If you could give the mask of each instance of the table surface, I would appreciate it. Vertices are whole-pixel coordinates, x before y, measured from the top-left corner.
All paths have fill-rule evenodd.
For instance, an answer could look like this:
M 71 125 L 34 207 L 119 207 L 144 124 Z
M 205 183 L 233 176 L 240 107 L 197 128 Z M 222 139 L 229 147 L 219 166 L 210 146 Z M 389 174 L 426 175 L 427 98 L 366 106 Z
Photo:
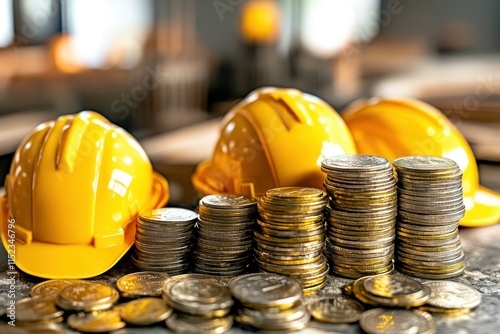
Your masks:
M 468 314 L 452 316 L 435 316 L 437 327 L 437 333 L 462 334 L 472 333 L 476 334 L 485 333 L 500 333 L 500 255 L 500 223 L 489 226 L 478 228 L 460 228 L 460 234 L 464 251 L 466 255 L 466 269 L 463 275 L 452 280 L 474 286 L 482 295 L 482 302 L 477 308 Z M 130 261 L 130 254 L 128 254 L 106 273 L 95 278 L 95 280 L 114 285 L 119 278 L 128 273 L 137 271 Z M 345 325 L 324 324 L 312 321 L 309 327 L 295 333 L 363 333 L 357 324 Z M 350 280 L 329 275 L 327 285 L 313 297 L 304 298 L 306 302 L 313 298 L 336 295 L 341 294 L 341 288 Z M 500 166 L 481 166 L 482 183 L 500 192 Z M 8 304 L 8 289 L 6 269 L 7 264 L 5 252 L 2 248 L 0 255 L 0 307 Z M 43 280 L 20 272 L 17 281 L 16 299 L 27 297 L 31 286 Z M 141 328 L 125 328 L 113 333 L 120 334 L 129 334 L 142 333 L 146 334 L 172 333 L 163 326 Z M 246 333 L 245 331 L 234 326 L 228 333 Z M 0 322 L 0 332 L 5 332 L 2 328 L 5 324 L 5 319 Z M 68 329 L 67 333 L 76 333 Z

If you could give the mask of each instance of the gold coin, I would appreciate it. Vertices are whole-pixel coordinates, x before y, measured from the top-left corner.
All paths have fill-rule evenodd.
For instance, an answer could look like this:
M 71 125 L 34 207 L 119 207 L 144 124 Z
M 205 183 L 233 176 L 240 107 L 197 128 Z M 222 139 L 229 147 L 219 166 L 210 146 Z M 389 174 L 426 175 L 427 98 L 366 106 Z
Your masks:
M 147 298 L 142 298 L 131 301 L 123 305 L 120 310 L 120 317 L 126 322 L 133 325 L 142 326 L 146 326 L 154 324 L 167 319 L 172 313 L 172 308 L 169 307 L 164 299 L 151 297 Z
M 210 319 L 182 314 L 174 314 L 166 320 L 167 327 L 176 333 L 185 334 L 219 334 L 224 333 L 232 327 L 233 323 L 233 316 L 227 316 L 220 318 Z
M 16 309 L 16 320 L 22 322 L 39 322 L 53 319 L 63 316 L 64 311 L 56 308 L 54 296 L 50 295 L 46 296 L 33 298 L 25 298 L 17 301 L 15 311 Z
M 343 296 L 337 296 L 335 297 L 330 297 L 317 299 L 309 303 L 307 307 L 312 317 L 317 320 L 330 323 L 350 323 L 358 321 L 361 315 L 365 310 L 364 306 L 351 298 Z
M 72 311 L 82 311 L 87 312 L 99 310 L 105 310 L 110 308 L 118 301 L 119 295 L 117 290 L 110 286 L 102 283 L 87 281 L 86 282 L 73 284 L 63 288 L 57 296 L 55 301 L 58 306 L 65 310 Z
M 477 290 L 470 286 L 461 283 L 450 281 L 431 281 L 423 283 L 431 289 L 431 294 L 430 298 L 427 302 L 427 306 L 437 309 L 449 310 L 470 309 L 477 307 L 481 301 L 481 295 Z
M 396 334 L 407 333 L 430 334 L 435 333 L 436 327 L 435 323 L 432 317 L 429 313 L 420 311 L 381 309 L 383 308 L 376 308 L 365 312 L 361 315 L 359 323 L 362 330 L 369 334 Z
M 169 274 L 157 272 L 136 272 L 124 276 L 119 279 L 116 284 L 118 289 L 124 297 L 131 298 L 135 298 L 147 296 L 156 297 L 161 296 L 163 283 L 170 278 Z
M 115 309 L 101 312 L 85 313 L 78 313 L 70 315 L 67 322 L 68 326 L 79 331 L 89 333 L 95 333 L 108 332 L 112 331 L 117 330 L 126 326 L 125 322 L 121 320 L 119 312 L 120 312 L 119 308 Z
M 67 286 L 78 283 L 87 282 L 83 280 L 71 279 L 53 279 L 51 280 L 47 280 L 37 284 L 31 288 L 30 293 L 31 297 L 35 298 L 45 296 L 57 296 L 61 290 Z

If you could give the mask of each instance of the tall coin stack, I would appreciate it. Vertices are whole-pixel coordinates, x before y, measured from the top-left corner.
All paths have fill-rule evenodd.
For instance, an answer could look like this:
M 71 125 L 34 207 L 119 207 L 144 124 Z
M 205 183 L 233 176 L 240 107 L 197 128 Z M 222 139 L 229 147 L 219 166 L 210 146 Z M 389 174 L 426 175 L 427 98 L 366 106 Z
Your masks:
M 465 207 L 463 203 L 462 180 L 462 172 L 456 162 L 448 158 L 431 156 L 409 156 L 394 160 L 398 181 L 398 198 L 399 206 L 397 228 L 396 259 L 396 268 L 401 272 L 412 276 L 429 279 L 444 279 L 458 276 L 462 274 L 465 267 L 464 256 L 458 231 L 459 221 L 465 214 Z
M 199 220 L 197 226 L 196 246 L 193 253 L 193 271 L 197 273 L 230 277 L 238 275 L 244 272 L 252 260 L 253 236 L 253 229 L 255 225 L 257 214 L 257 200 L 252 197 L 228 194 L 204 196 L 199 203 Z
M 396 218 L 397 210 L 397 190 L 392 168 L 388 160 L 382 157 L 367 155 L 339 155 L 323 160 L 321 168 L 327 175 L 324 186 L 330 197 L 330 201 L 326 211 L 327 229 L 326 254 L 329 261 L 332 273 L 342 277 L 352 278 L 385 273 L 393 269 L 393 262 Z
M 285 275 L 298 280 L 302 284 L 304 295 L 311 294 L 323 287 L 326 283 L 328 271 L 328 264 L 322 253 L 325 235 L 324 218 L 323 212 L 327 201 L 327 194 L 318 188 L 284 187 L 269 190 L 260 199 L 258 204 L 259 218 L 257 227 L 254 232 L 255 240 L 255 259 L 259 269 L 263 272 Z
M 198 215 L 194 212 L 190 210 L 179 208 L 163 208 L 159 209 L 148 210 L 140 214 L 137 225 L 135 244 L 135 253 L 131 259 L 135 266 L 144 271 L 158 271 L 165 272 L 171 275 L 176 275 L 184 273 L 189 270 L 189 258 L 194 236 L 194 228 Z

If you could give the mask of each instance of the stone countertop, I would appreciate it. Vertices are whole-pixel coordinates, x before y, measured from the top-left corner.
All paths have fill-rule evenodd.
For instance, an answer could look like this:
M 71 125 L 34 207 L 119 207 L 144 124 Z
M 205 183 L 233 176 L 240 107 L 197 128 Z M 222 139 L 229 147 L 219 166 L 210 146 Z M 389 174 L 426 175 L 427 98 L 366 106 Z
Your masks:
M 474 286 L 482 295 L 482 302 L 477 308 L 468 314 L 452 316 L 435 316 L 437 327 L 437 333 L 450 334 L 467 334 L 496 333 L 500 331 L 500 224 L 477 228 L 460 228 L 459 232 L 466 257 L 466 269 L 463 275 L 452 280 Z M 110 270 L 94 279 L 114 286 L 121 276 L 138 270 L 131 264 L 130 252 Z M 309 327 L 295 333 L 341 333 L 350 334 L 362 332 L 357 324 L 343 325 L 323 324 L 312 320 Z M 9 303 L 8 292 L 7 258 L 5 251 L 0 246 L 0 306 L 5 306 Z M 20 299 L 28 296 L 30 287 L 44 280 L 17 271 L 15 298 Z M 305 298 L 306 302 L 312 298 L 337 295 L 341 293 L 341 287 L 350 280 L 329 275 L 327 285 L 314 296 Z M 485 169 L 480 169 L 483 174 L 482 180 L 484 184 L 495 190 L 500 191 L 499 181 L 500 166 L 490 166 Z M 150 334 L 173 333 L 163 326 L 141 328 L 126 328 L 113 333 L 117 334 Z M 234 326 L 227 334 L 239 334 L 248 332 Z M 2 326 L 6 325 L 6 317 L 0 321 L 0 332 L 4 332 Z M 69 333 L 76 332 L 65 329 Z

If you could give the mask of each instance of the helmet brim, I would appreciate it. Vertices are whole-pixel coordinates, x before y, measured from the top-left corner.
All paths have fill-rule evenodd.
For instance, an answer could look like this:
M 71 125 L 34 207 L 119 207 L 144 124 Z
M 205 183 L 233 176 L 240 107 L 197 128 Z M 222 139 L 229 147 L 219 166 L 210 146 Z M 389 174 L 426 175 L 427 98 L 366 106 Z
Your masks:
M 105 272 L 115 265 L 134 243 L 135 239 L 136 223 L 134 218 L 124 229 L 124 242 L 116 246 L 97 248 L 89 244 L 85 245 L 79 244 L 68 245 L 39 242 L 34 240 L 27 245 L 16 241 L 13 246 L 9 246 L 13 241 L 9 240 L 8 227 L 8 215 L 7 197 L 0 197 L 0 218 L 2 242 L 9 254 L 15 255 L 15 265 L 24 272 L 38 277 L 55 279 L 66 278 L 87 278 L 96 276 Z M 163 207 L 169 199 L 168 183 L 164 177 L 154 172 L 153 179 L 153 188 L 151 197 L 144 210 Z M 10 230 L 15 232 L 15 227 Z
M 500 222 L 500 194 L 497 193 L 483 186 L 480 186 L 473 195 L 469 197 L 464 197 L 464 202 L 467 209 L 464 217 L 460 222 L 460 226 L 474 227 L 490 225 Z

